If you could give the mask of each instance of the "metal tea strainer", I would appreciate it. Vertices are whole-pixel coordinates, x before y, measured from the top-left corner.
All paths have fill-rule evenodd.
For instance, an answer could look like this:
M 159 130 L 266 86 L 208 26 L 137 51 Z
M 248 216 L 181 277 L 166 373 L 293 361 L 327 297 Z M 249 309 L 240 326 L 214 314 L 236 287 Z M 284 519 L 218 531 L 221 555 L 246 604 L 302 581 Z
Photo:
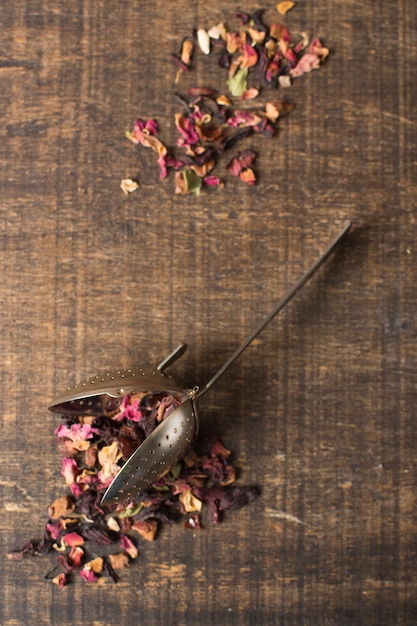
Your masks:
M 220 377 L 266 326 L 285 306 L 324 262 L 349 229 L 351 224 L 347 223 L 338 235 L 333 239 L 324 252 L 277 304 L 271 312 L 248 337 L 207 383 L 202 388 L 185 389 L 165 373 L 165 369 L 183 355 L 187 345 L 181 344 L 165 359 L 159 364 L 155 371 L 143 370 L 139 368 L 125 369 L 104 373 L 88 379 L 68 389 L 54 400 L 49 409 L 65 415 L 87 415 L 99 417 L 110 413 L 118 408 L 124 396 L 142 391 L 153 392 L 182 392 L 185 398 L 181 405 L 175 409 L 164 419 L 127 460 L 105 493 L 101 501 L 102 505 L 113 504 L 131 498 L 150 487 L 157 480 L 176 465 L 185 454 L 198 433 L 198 422 L 196 402 Z

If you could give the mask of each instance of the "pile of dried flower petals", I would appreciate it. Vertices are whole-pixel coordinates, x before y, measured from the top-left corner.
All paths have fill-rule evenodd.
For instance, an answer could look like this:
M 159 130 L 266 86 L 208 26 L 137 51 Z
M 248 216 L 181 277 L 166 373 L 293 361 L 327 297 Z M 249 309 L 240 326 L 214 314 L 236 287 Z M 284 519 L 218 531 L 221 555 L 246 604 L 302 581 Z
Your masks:
M 240 25 L 237 30 L 229 30 L 221 23 L 207 30 L 201 28 L 183 39 L 180 53 L 172 56 L 177 67 L 176 84 L 180 80 L 182 73 L 191 71 L 193 58 L 196 49 L 207 55 L 215 56 L 219 67 L 225 72 L 226 81 L 224 90 L 196 87 L 189 90 L 187 96 L 176 95 L 183 105 L 183 111 L 175 114 L 175 123 L 178 135 L 175 149 L 170 149 L 160 140 L 158 125 L 155 119 L 137 119 L 133 130 L 125 134 L 133 142 L 152 149 L 156 153 L 161 178 L 166 178 L 170 170 L 175 171 L 175 193 L 180 194 L 194 193 L 198 195 L 203 187 L 223 187 L 223 180 L 213 172 L 224 152 L 234 147 L 237 142 L 253 134 L 259 134 L 270 139 L 275 133 L 278 118 L 292 110 L 293 105 L 287 102 L 269 100 L 264 104 L 248 108 L 248 101 L 256 101 L 262 90 L 261 86 L 250 84 L 253 76 L 267 87 L 289 87 L 293 79 L 319 67 L 329 52 L 317 37 L 310 41 L 305 33 L 295 36 L 281 23 L 266 25 L 262 18 L 262 11 L 257 11 L 252 14 L 240 13 L 235 15 Z M 251 150 L 245 150 L 232 157 L 226 166 L 227 170 L 249 185 L 256 184 L 256 175 L 251 166 L 257 156 Z M 277 5 L 278 13 L 285 14 L 294 3 L 281 3 Z
M 56 563 L 46 577 L 62 588 L 77 574 L 88 583 L 96 582 L 105 575 L 110 576 L 116 583 L 119 578 L 118 571 L 138 557 L 140 540 L 154 541 L 159 524 L 170 523 L 183 518 L 185 527 L 197 530 L 201 529 L 204 514 L 210 523 L 218 523 L 222 511 L 239 508 L 251 502 L 258 494 L 254 486 L 240 487 L 235 485 L 235 471 L 230 462 L 230 453 L 217 438 L 209 437 L 204 439 L 188 452 L 182 461 L 146 492 L 123 504 L 101 507 L 101 498 L 124 462 L 150 433 L 183 399 L 182 395 L 166 392 L 154 394 L 149 392 L 125 397 L 113 414 L 101 418 L 85 417 L 66 417 L 55 431 L 58 450 L 62 456 L 62 471 L 67 491 L 48 506 L 48 519 L 42 541 L 28 541 L 17 551 L 10 552 L 7 556 L 10 560 L 56 552 Z

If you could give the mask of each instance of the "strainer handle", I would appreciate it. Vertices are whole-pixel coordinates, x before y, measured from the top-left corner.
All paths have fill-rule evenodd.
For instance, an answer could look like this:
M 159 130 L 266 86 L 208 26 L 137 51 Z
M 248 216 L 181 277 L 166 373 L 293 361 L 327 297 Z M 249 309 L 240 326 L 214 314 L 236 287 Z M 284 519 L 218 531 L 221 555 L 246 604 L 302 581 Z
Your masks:
M 287 304 L 298 292 L 320 267 L 332 252 L 335 247 L 348 231 L 351 226 L 351 222 L 347 222 L 339 234 L 333 239 L 324 252 L 301 277 L 281 300 L 277 304 L 271 312 L 248 337 L 238 348 L 226 362 L 209 381 L 206 385 L 199 389 L 193 397 L 196 399 L 205 393 L 235 361 L 240 355 L 258 335 L 272 320 Z

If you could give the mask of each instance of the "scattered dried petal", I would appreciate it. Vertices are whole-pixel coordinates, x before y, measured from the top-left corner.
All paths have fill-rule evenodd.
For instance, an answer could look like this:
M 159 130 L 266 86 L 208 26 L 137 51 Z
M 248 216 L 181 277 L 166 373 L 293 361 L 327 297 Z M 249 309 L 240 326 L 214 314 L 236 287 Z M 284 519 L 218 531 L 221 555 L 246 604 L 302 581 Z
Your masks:
M 277 11 L 282 15 L 284 15 L 295 6 L 295 3 L 290 1 L 284 1 L 277 4 Z
M 68 575 L 65 573 L 60 573 L 52 579 L 52 582 L 61 588 L 65 587 L 68 583 Z
M 186 512 L 201 511 L 202 505 L 202 501 L 195 497 L 190 488 L 180 494 L 179 499 L 183 505 Z
M 86 564 L 80 571 L 80 575 L 85 581 L 86 582 L 90 583 L 97 582 L 97 576 L 88 564 Z
M 225 26 L 224 23 L 220 23 L 215 26 L 214 26 L 209 29 L 208 34 L 211 39 L 215 39 L 217 40 L 219 39 L 226 40 L 227 31 Z
M 210 53 L 210 37 L 207 31 L 203 29 L 198 29 L 197 32 L 197 38 L 198 44 L 201 50 L 205 55 L 209 55 Z
M 110 517 L 107 521 L 107 525 L 109 529 L 115 532 L 119 532 L 120 530 L 120 526 L 118 522 L 115 517 Z
M 287 75 L 280 75 L 278 79 L 280 87 L 287 88 L 291 86 L 291 77 Z
M 115 570 L 122 569 L 129 565 L 129 559 L 126 553 L 120 553 L 116 554 L 110 554 L 108 557 L 109 561 L 111 565 Z
M 251 166 L 256 156 L 254 152 L 250 150 L 245 150 L 240 152 L 228 163 L 227 168 L 234 176 L 240 176 L 241 172 Z
M 158 524 L 156 520 L 146 520 L 142 521 L 138 520 L 133 523 L 131 529 L 139 533 L 141 537 L 151 542 L 154 541 L 156 533 L 158 528 Z
M 133 541 L 126 535 L 122 535 L 121 538 L 121 546 L 124 551 L 129 555 L 131 559 L 133 559 L 137 558 L 138 554 L 139 553 L 137 548 Z
M 103 570 L 103 564 L 104 562 L 102 557 L 96 557 L 96 558 L 90 561 L 86 564 L 86 567 L 88 567 L 96 574 L 101 573 Z
M 76 568 L 80 567 L 82 559 L 84 555 L 84 550 L 79 546 L 73 546 L 70 551 L 68 558 L 71 562 L 74 567 L 75 568 Z
M 192 39 L 188 38 L 186 38 L 183 42 L 181 52 L 181 60 L 184 64 L 188 66 L 191 62 L 191 60 L 194 48 L 194 44 Z
M 240 172 L 239 176 L 242 181 L 250 185 L 254 185 L 256 181 L 256 177 L 252 169 L 248 168 Z M 235 478 L 233 478 L 231 482 L 233 482 Z M 229 484 L 227 483 L 221 483 L 224 484 Z
M 227 96 L 223 95 L 221 95 L 216 98 L 217 105 L 218 104 L 222 106 L 227 106 L 227 107 L 231 106 L 231 102 Z
M 84 538 L 79 534 L 75 532 L 71 532 L 66 534 L 63 538 L 63 542 L 68 546 L 74 547 L 75 546 L 80 546 L 84 544 L 85 542 Z
M 75 510 L 75 504 L 70 496 L 62 496 L 54 501 L 48 508 L 48 512 L 49 516 L 53 519 L 57 519 L 60 517 L 67 515 L 71 513 Z
M 127 195 L 139 189 L 139 185 L 137 181 L 129 178 L 125 179 L 123 179 L 120 186 L 124 193 Z

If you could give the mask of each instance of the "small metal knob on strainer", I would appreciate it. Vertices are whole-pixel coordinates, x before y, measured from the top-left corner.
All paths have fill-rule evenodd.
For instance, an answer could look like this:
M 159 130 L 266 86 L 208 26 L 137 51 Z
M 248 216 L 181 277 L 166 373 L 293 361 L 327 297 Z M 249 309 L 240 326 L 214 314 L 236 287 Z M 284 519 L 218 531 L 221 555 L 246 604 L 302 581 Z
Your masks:
M 154 392 L 161 391 L 183 392 L 185 400 L 164 419 L 127 460 L 103 496 L 102 504 L 111 504 L 131 498 L 148 488 L 167 472 L 174 467 L 185 454 L 198 433 L 198 421 L 196 405 L 197 399 L 206 392 L 231 365 L 265 327 L 287 304 L 326 260 L 338 243 L 350 228 L 351 224 L 347 223 L 341 231 L 331 242 L 325 251 L 277 304 L 271 312 L 248 337 L 208 382 L 201 388 L 185 389 L 165 373 L 165 369 L 181 356 L 187 347 L 182 343 L 153 371 L 134 369 L 120 370 L 91 378 L 67 390 L 55 399 L 48 409 L 67 415 L 92 415 L 98 417 L 108 414 L 117 409 L 125 395 L 146 391 Z

